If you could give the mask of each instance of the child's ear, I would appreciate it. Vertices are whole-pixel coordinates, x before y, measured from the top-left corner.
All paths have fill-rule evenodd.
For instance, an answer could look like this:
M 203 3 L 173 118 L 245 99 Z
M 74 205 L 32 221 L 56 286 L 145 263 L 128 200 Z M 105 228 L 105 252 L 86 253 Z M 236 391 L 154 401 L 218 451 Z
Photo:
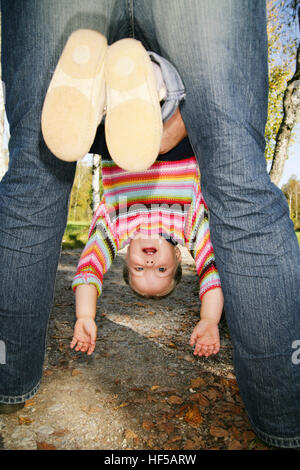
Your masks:
M 178 263 L 180 263 L 182 261 L 182 257 L 181 252 L 178 246 L 175 247 L 175 252 Z

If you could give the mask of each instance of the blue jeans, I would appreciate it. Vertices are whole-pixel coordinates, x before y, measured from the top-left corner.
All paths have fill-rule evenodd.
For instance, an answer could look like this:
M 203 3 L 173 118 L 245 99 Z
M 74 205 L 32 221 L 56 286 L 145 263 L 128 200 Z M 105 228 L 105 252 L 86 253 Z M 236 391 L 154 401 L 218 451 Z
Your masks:
M 287 204 L 280 190 L 270 182 L 264 157 L 264 130 L 267 114 L 267 46 L 265 8 L 265 0 L 84 0 L 2 0 L 2 55 L 3 77 L 6 87 L 6 109 L 11 131 L 9 169 L 0 185 L 0 339 L 6 346 L 6 364 L 0 364 L 0 402 L 16 404 L 32 397 L 38 389 L 42 373 L 48 317 L 52 304 L 54 284 L 62 237 L 66 223 L 69 195 L 75 171 L 74 165 L 54 158 L 44 144 L 40 129 L 41 107 L 51 76 L 64 44 L 72 31 L 79 28 L 94 28 L 107 36 L 110 43 L 124 37 L 133 36 L 142 41 L 145 47 L 167 58 L 178 69 L 186 88 L 186 99 L 182 106 L 182 112 L 189 136 L 200 165 L 203 193 L 210 210 L 211 235 L 225 298 L 225 310 L 233 342 L 235 371 L 242 396 L 254 431 L 268 444 L 280 447 L 300 447 L 300 366 L 295 359 L 295 342 L 300 339 L 300 261 L 299 248 L 289 216 Z

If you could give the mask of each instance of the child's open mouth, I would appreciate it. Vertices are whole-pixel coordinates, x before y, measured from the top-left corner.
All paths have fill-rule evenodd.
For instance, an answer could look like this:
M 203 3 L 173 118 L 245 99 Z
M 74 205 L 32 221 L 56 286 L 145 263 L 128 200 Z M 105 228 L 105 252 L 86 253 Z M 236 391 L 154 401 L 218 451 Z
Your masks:
M 154 255 L 157 251 L 157 249 L 153 247 L 148 247 L 150 248 L 143 248 L 143 250 L 142 251 L 147 254 L 152 255 Z

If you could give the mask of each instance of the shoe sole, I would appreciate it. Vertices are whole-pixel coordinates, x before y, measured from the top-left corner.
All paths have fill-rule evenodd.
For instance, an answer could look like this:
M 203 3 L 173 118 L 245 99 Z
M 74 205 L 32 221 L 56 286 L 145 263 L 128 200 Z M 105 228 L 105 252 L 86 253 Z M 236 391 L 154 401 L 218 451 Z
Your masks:
M 112 158 L 118 166 L 128 171 L 144 171 L 152 165 L 158 156 L 162 134 L 162 127 L 161 110 L 158 95 L 156 81 L 151 61 L 146 51 L 140 42 L 134 39 L 127 38 L 119 41 L 108 47 L 105 66 L 106 96 L 105 136 L 108 149 Z
M 76 161 L 88 153 L 94 140 L 97 128 L 102 119 L 105 100 L 104 64 L 107 47 L 107 40 L 102 34 L 92 30 L 81 29 L 72 33 L 66 44 L 59 60 L 47 92 L 43 106 L 41 123 L 43 136 L 48 147 L 55 156 L 65 161 Z

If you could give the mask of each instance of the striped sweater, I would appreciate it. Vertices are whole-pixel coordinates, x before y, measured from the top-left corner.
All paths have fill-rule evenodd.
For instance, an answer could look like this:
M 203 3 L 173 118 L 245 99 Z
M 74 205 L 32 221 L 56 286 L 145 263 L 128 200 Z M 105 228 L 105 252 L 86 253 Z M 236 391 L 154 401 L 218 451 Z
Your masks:
M 72 285 L 74 292 L 79 284 L 94 284 L 100 296 L 102 291 L 103 277 L 110 267 L 118 251 L 126 247 L 135 236 L 139 232 L 148 236 L 159 234 L 167 238 L 171 236 L 174 241 L 187 248 L 195 260 L 196 268 L 200 281 L 200 300 L 208 290 L 220 287 L 220 279 L 216 268 L 213 249 L 210 239 L 208 216 L 208 211 L 200 189 L 198 165 L 187 140 L 185 139 L 176 147 L 175 152 L 169 152 L 171 158 L 167 161 L 156 161 L 147 171 L 130 173 L 121 169 L 111 160 L 102 160 L 102 173 L 104 192 L 102 199 L 95 213 L 89 230 L 88 241 L 81 255 Z M 182 160 L 177 156 L 180 151 L 185 152 Z M 187 156 L 187 147 L 191 156 Z

